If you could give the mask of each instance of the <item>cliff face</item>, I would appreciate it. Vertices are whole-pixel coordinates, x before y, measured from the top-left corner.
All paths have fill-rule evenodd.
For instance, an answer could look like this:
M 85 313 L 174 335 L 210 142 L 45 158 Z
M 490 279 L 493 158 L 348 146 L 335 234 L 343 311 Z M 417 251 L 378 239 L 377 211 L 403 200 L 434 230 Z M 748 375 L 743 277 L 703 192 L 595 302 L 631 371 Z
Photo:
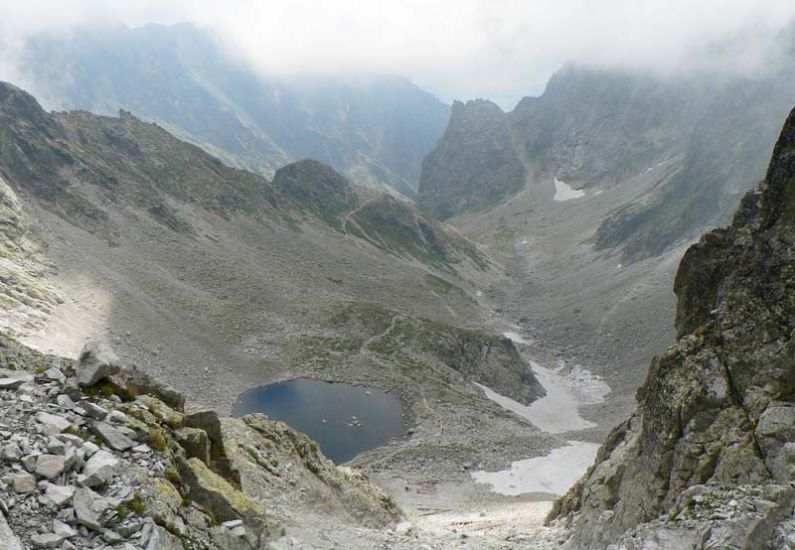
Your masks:
M 613 431 L 590 472 L 558 505 L 553 515 L 574 517 L 571 547 L 596 547 L 616 540 L 626 531 L 661 516 L 657 530 L 700 533 L 699 548 L 718 543 L 737 548 L 760 548 L 775 536 L 776 525 L 792 513 L 795 496 L 790 484 L 795 478 L 795 341 L 795 110 L 784 125 L 763 184 L 746 195 L 731 227 L 706 234 L 684 257 L 676 279 L 678 343 L 652 361 L 646 382 L 638 392 L 638 413 Z M 756 519 L 714 516 L 712 524 L 696 496 L 718 487 L 745 488 L 768 503 Z
M 522 189 L 525 181 L 526 171 L 515 143 L 507 115 L 495 104 L 482 99 L 466 103 L 454 102 L 450 124 L 434 150 L 424 159 L 419 187 L 419 200 L 424 209 L 436 218 L 443 220 L 466 211 L 476 210 L 492 206 Z

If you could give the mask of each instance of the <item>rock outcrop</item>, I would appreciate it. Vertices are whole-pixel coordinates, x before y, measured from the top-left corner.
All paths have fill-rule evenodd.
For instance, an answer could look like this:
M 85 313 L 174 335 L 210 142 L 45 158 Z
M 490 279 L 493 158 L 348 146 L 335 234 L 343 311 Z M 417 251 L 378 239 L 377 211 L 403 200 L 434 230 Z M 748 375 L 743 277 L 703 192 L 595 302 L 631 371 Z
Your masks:
M 231 430 L 214 412 L 185 413 L 173 390 L 120 364 L 110 349 L 89 344 L 77 363 L 33 352 L 6 339 L 0 347 L 5 382 L 0 390 L 0 524 L 0 545 L 4 548 L 81 548 L 106 547 L 146 550 L 177 548 L 253 550 L 268 548 L 268 541 L 283 531 L 264 503 L 275 498 L 301 507 L 301 498 L 289 493 L 293 486 L 283 481 L 304 474 L 315 479 L 315 491 L 324 486 L 326 503 L 333 506 L 336 498 L 356 503 L 356 513 L 343 517 L 347 523 L 386 526 L 400 517 L 393 502 L 359 474 L 339 469 L 321 455 L 316 445 L 283 425 L 258 417 L 232 421 Z M 278 451 L 288 468 L 279 468 L 279 461 L 268 457 L 275 432 L 297 444 Z M 157 396 L 165 396 L 177 409 L 172 408 Z M 252 445 L 262 446 L 255 457 Z
M 601 450 L 594 467 L 558 505 L 552 515 L 572 520 L 571 548 L 598 548 L 617 541 L 617 548 L 649 548 L 763 548 L 778 536 L 777 526 L 792 515 L 795 504 L 795 429 L 795 254 L 795 114 L 793 110 L 782 131 L 763 184 L 746 195 L 731 227 L 707 234 L 685 254 L 676 279 L 678 343 L 652 361 L 646 382 L 638 392 L 638 411 L 629 421 L 615 429 Z M 687 546 L 665 542 L 667 536 L 691 541 Z
M 454 103 L 450 123 L 435 149 L 424 158 L 419 187 L 419 202 L 426 211 L 438 219 L 444 220 L 463 212 L 483 209 L 494 205 L 523 188 L 527 174 L 507 115 L 494 103 L 484 100 L 478 100 L 465 103 L 458 101 Z

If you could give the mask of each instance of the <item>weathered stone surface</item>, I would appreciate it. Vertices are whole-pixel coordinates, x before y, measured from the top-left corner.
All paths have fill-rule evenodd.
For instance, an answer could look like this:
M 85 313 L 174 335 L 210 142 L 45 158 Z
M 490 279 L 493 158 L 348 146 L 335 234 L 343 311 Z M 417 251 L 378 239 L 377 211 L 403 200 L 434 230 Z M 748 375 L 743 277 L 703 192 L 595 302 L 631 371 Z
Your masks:
M 15 390 L 19 388 L 24 383 L 24 379 L 10 378 L 0 378 L 0 390 Z
M 127 422 L 127 416 L 121 411 L 115 410 L 110 412 L 108 416 L 107 421 L 115 424 L 123 424 Z
M 60 536 L 64 539 L 72 538 L 77 535 L 77 532 L 71 527 L 67 524 L 56 519 L 53 522 L 53 533 Z
M 75 369 L 75 375 L 80 386 L 87 386 L 95 384 L 100 381 L 119 372 L 120 368 L 120 362 L 118 358 L 106 344 L 99 342 L 92 342 L 87 344 L 82 351 Z
M 36 479 L 33 475 L 25 473 L 13 474 L 11 478 L 12 479 L 13 487 L 15 492 L 24 494 L 36 492 Z
M 71 422 L 62 416 L 43 412 L 39 412 L 36 416 L 37 421 L 43 425 L 45 435 L 55 435 L 62 432 L 71 426 Z
M 11 529 L 8 524 L 4 515 L 5 514 L 0 514 L 0 541 L 3 545 L 3 550 L 25 550 L 21 542 Z
M 210 442 L 206 432 L 197 428 L 179 428 L 174 434 L 177 441 L 183 448 L 186 452 L 188 458 L 198 458 L 203 462 L 209 466 L 210 464 Z
M 0 448 L 0 458 L 7 461 L 12 462 L 19 461 L 22 457 L 22 450 L 16 442 L 12 442 Z
M 39 453 L 24 456 L 21 461 L 24 468 L 29 472 L 34 472 L 37 464 Z
M 184 547 L 180 539 L 159 526 L 155 526 L 144 550 L 184 550 Z
M 710 232 L 686 252 L 676 278 L 678 343 L 651 363 L 647 380 L 638 392 L 638 412 L 633 421 L 612 432 L 589 473 L 556 507 L 552 514 L 575 519 L 570 547 L 602 547 L 617 540 L 626 530 L 678 510 L 677 503 L 689 487 L 701 484 L 731 487 L 741 483 L 771 492 L 766 498 L 753 500 L 756 513 L 714 531 L 709 548 L 761 548 L 777 523 L 792 513 L 795 504 L 788 490 L 776 490 L 776 483 L 791 483 L 795 469 L 795 363 L 795 138 L 795 109 L 784 126 L 766 177 L 759 190 L 746 195 L 731 227 Z
M 3 550 L 25 550 L 21 542 L 11 529 L 8 524 L 4 515 L 5 514 L 0 514 L 0 541 L 3 545 Z
M 35 474 L 38 476 L 44 477 L 51 480 L 57 477 L 63 473 L 66 467 L 66 457 L 59 455 L 53 455 L 46 454 L 38 456 L 35 470 Z
M 44 372 L 43 375 L 47 379 L 63 383 L 66 381 L 66 377 L 60 369 L 55 367 L 51 367 Z
M 44 495 L 59 507 L 62 507 L 69 503 L 74 496 L 75 488 L 71 486 L 63 486 L 52 484 L 48 484 L 47 488 Z
M 183 480 L 188 486 L 189 497 L 196 502 L 212 510 L 216 521 L 227 521 L 242 518 L 262 518 L 265 514 L 265 506 L 235 488 L 227 481 L 212 471 L 199 458 L 192 458 L 181 463 L 181 469 L 183 476 Z
M 62 540 L 63 542 L 63 537 L 60 536 L 53 533 L 45 533 L 41 534 L 32 535 L 30 539 L 34 546 L 41 548 L 56 548 L 61 545 Z
M 116 473 L 119 465 L 119 461 L 113 454 L 103 450 L 100 450 L 91 456 L 83 468 L 83 474 L 85 478 L 81 480 L 81 484 L 88 487 L 96 487 L 109 482 Z
M 77 520 L 81 524 L 94 531 L 100 531 L 107 521 L 107 515 L 111 507 L 111 503 L 89 488 L 78 488 L 73 497 L 73 505 Z
M 86 441 L 81 448 L 84 452 L 86 458 L 89 458 L 100 449 L 94 442 Z
M 68 410 L 72 410 L 74 407 L 74 403 L 68 395 L 64 394 L 59 394 L 56 398 L 56 403 L 61 407 Z
M 184 426 L 192 428 L 197 428 L 206 432 L 210 442 L 210 466 L 212 470 L 218 473 L 225 479 L 238 488 L 241 486 L 240 472 L 235 468 L 230 459 L 225 447 L 222 427 L 220 419 L 216 411 L 204 410 L 185 415 L 184 420 Z
M 135 442 L 122 433 L 120 430 L 104 422 L 96 421 L 91 424 L 90 428 L 92 432 L 104 439 L 111 448 L 118 451 L 125 451 L 135 446 Z
M 152 414 L 168 426 L 172 428 L 178 428 L 183 426 L 185 415 L 173 409 L 160 400 L 152 396 L 145 395 L 139 397 L 139 400 L 146 405 Z
M 86 400 L 84 400 L 79 402 L 78 406 L 82 409 L 86 416 L 96 420 L 104 420 L 108 415 L 108 411 L 104 408 L 97 404 Z
M 47 452 L 51 454 L 60 455 L 64 455 L 66 451 L 66 446 L 64 442 L 51 436 L 47 444 Z

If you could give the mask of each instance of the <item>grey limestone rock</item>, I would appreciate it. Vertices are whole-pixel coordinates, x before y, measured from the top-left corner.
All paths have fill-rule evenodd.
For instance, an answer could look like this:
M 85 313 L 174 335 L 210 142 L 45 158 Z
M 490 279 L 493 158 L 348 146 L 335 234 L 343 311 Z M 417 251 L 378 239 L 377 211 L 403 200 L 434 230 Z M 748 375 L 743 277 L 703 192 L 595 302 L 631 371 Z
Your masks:
M 87 386 L 95 384 L 100 381 L 119 372 L 120 368 L 120 363 L 118 358 L 106 344 L 101 342 L 91 342 L 86 345 L 82 351 L 75 370 L 77 381 L 80 386 Z

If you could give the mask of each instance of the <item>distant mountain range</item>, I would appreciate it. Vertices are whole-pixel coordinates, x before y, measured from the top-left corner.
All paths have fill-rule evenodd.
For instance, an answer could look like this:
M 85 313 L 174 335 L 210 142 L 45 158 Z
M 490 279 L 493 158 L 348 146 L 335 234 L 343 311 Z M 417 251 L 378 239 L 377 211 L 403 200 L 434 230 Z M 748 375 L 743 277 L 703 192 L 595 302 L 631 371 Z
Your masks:
M 36 93 L 46 108 L 58 110 L 87 110 L 95 114 L 114 115 L 122 108 L 144 120 L 157 122 L 172 133 L 207 150 L 228 164 L 271 177 L 276 169 L 297 159 L 312 158 L 333 166 L 356 183 L 391 188 L 411 197 L 415 194 L 423 156 L 431 150 L 442 133 L 450 115 L 450 107 L 400 76 L 382 75 L 352 78 L 265 78 L 241 62 L 230 59 L 207 32 L 187 23 L 173 26 L 150 25 L 131 29 L 122 25 L 35 35 L 25 43 L 19 65 L 27 87 Z
M 656 255 L 683 238 L 691 238 L 707 227 L 727 221 L 744 191 L 762 179 L 782 119 L 795 101 L 795 61 L 789 56 L 775 69 L 753 78 L 729 77 L 716 75 L 662 78 L 639 72 L 592 69 L 569 64 L 553 76 L 542 96 L 524 98 L 513 111 L 507 113 L 491 102 L 480 100 L 454 104 L 451 122 L 437 147 L 426 157 L 420 181 L 419 200 L 424 209 L 441 220 L 467 213 L 485 212 L 525 189 L 552 188 L 555 178 L 592 195 L 643 176 L 656 179 L 641 196 L 627 199 L 607 215 L 594 236 L 597 249 L 620 247 L 627 261 Z

